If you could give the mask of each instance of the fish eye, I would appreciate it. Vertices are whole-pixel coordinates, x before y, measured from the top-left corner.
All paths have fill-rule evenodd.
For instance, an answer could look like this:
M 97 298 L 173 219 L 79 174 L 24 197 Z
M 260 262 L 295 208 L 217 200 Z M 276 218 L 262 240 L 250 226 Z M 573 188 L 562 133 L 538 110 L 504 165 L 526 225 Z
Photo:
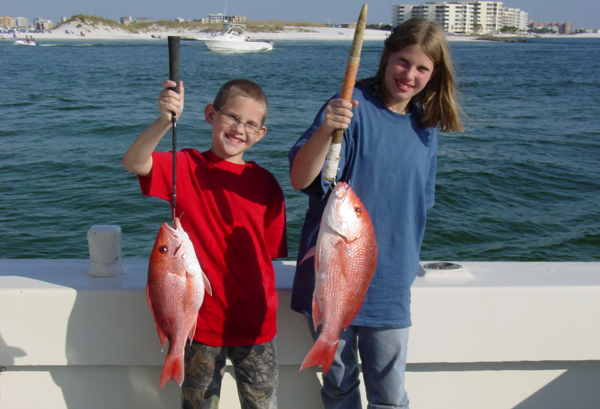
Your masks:
M 362 212 L 362 208 L 360 206 L 356 206 L 358 207 L 355 207 L 355 211 L 358 215 L 359 214 Z
M 159 252 L 161 253 L 164 253 L 168 251 L 168 247 L 163 245 L 164 246 L 160 246 L 159 248 Z

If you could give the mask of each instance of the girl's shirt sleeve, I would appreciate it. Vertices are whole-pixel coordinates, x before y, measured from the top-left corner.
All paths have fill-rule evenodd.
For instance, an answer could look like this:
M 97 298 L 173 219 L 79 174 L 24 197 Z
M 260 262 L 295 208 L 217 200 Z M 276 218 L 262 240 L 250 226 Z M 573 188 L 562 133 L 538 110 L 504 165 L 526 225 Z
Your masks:
M 324 121 L 325 109 L 329 101 L 327 101 L 321 108 L 315 118 L 313 123 L 304 133 L 293 146 L 288 154 L 290 171 L 297 153 L 300 149 L 315 132 Z M 322 169 L 318 177 L 306 188 L 301 190 L 302 192 L 315 199 L 320 200 L 324 198 L 328 191 L 330 186 L 328 182 L 323 179 L 323 169 L 326 164 L 323 164 Z M 340 97 L 339 92 L 329 100 Z M 343 168 L 341 162 L 339 168 Z

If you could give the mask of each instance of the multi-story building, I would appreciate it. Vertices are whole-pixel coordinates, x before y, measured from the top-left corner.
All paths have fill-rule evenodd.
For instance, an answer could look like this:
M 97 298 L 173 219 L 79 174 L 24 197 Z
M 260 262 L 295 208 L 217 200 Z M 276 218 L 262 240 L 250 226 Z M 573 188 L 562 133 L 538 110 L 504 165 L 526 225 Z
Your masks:
M 48 20 L 40 18 L 35 18 L 33 22 L 33 26 L 34 26 L 36 30 L 42 31 L 49 30 L 53 29 L 55 27 L 55 23 L 54 25 L 51 20 Z
M 502 2 L 481 1 L 473 2 L 474 6 L 474 32 L 484 34 L 498 32 L 502 28 L 501 24 L 502 8 Z
M 446 32 L 456 34 L 469 34 L 478 33 L 483 34 L 499 32 L 501 28 L 507 25 L 517 27 L 521 30 L 526 30 L 527 24 L 527 14 L 519 9 L 505 9 L 502 2 L 490 1 L 457 1 L 455 2 L 428 2 L 422 5 L 414 5 L 408 4 L 392 6 L 392 24 L 396 26 L 411 18 L 419 17 L 438 22 Z
M 0 27 L 6 28 L 8 29 L 16 27 L 16 23 L 14 18 L 10 16 L 0 16 Z
M 536 22 L 530 21 L 527 27 L 534 28 L 549 28 L 555 30 L 559 34 L 573 34 L 572 23 L 570 22 L 566 22 L 561 23 L 557 22 Z
M 27 18 L 21 17 L 16 17 L 15 19 L 15 23 L 16 27 L 22 27 L 24 28 L 29 27 L 29 21 Z
M 429 20 L 435 20 L 435 7 L 434 3 L 425 3 L 427 4 L 419 5 L 406 4 L 402 5 L 392 5 L 392 25 L 395 26 L 399 25 L 405 21 L 412 18 L 425 18 Z
M 213 24 L 216 23 L 223 23 L 225 18 L 224 13 L 212 14 L 209 13 L 208 15 L 209 23 Z
M 229 16 L 223 14 L 223 13 L 220 13 L 216 14 L 209 14 L 209 23 L 213 24 L 214 23 L 227 23 L 242 24 L 246 22 L 246 16 Z
M 246 16 L 226 16 L 226 21 L 228 21 L 230 23 L 241 24 L 246 23 L 247 19 Z
M 435 21 L 439 22 L 446 32 L 461 34 L 473 33 L 473 26 L 474 22 L 473 18 L 474 14 L 474 8 L 472 3 L 464 2 L 446 2 L 442 3 L 435 3 L 436 5 Z
M 508 8 L 504 10 L 502 18 L 502 26 L 515 27 L 521 31 L 526 31 L 528 22 L 528 13 L 524 12 L 519 9 L 512 8 Z
M 419 18 L 425 18 L 433 21 L 436 17 L 436 8 L 434 2 L 429 4 L 419 5 L 413 7 L 411 13 L 412 17 Z

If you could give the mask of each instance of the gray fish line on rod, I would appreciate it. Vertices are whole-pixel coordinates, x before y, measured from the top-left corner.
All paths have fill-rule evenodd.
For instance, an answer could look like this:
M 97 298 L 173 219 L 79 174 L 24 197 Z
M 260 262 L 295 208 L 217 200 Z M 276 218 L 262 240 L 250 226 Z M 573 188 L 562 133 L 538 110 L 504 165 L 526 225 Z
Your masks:
M 179 60 L 180 36 L 168 36 L 169 58 L 169 79 L 175 82 L 176 86 L 171 89 L 179 94 Z M 177 141 L 177 112 L 172 112 L 172 141 L 173 163 L 172 175 L 173 179 L 172 196 L 172 217 L 174 222 L 177 215 L 176 210 L 177 201 L 176 190 L 176 163 Z

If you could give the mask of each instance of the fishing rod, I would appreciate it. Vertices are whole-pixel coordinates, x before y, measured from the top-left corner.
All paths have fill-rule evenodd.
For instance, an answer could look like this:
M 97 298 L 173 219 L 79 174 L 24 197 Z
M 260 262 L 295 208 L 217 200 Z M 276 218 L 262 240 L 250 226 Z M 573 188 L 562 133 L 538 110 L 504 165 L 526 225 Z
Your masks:
M 341 98 L 348 101 L 351 101 L 360 61 L 360 57 L 366 24 L 367 10 L 367 3 L 364 3 L 358 18 L 357 24 L 354 35 L 351 49 L 344 77 L 341 93 Z M 343 133 L 343 129 L 335 129 L 333 136 L 325 162 L 324 175 L 325 180 L 331 182 L 335 181 L 339 163 Z
M 179 60 L 180 36 L 168 36 L 169 60 L 169 79 L 175 82 L 176 86 L 170 89 L 178 93 L 179 93 Z M 177 215 L 176 210 L 177 201 L 176 190 L 176 163 L 177 141 L 177 113 L 172 111 L 172 150 L 173 154 L 172 185 L 172 199 L 171 197 L 173 223 Z

